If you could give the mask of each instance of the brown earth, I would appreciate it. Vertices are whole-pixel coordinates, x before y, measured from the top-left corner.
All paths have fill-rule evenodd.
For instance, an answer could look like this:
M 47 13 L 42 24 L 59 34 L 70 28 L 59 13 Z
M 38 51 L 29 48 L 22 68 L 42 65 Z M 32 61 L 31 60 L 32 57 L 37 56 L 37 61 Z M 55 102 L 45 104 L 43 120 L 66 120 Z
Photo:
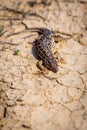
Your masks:
M 87 130 L 87 0 L 41 0 L 5 0 L 0 0 L 0 54 L 0 130 Z M 36 65 L 39 60 L 36 57 L 34 49 L 32 44 L 28 44 L 33 42 L 38 35 L 27 30 L 26 25 L 28 28 L 33 27 L 44 27 L 48 28 L 54 32 L 55 44 L 53 48 L 53 52 L 58 61 L 58 67 L 59 71 L 56 73 L 51 72 L 44 67 L 44 71 L 41 71 Z M 20 54 L 14 55 L 15 50 L 20 50 Z M 61 36 L 61 40 L 58 40 L 59 36 Z M 15 45 L 9 45 L 13 43 Z

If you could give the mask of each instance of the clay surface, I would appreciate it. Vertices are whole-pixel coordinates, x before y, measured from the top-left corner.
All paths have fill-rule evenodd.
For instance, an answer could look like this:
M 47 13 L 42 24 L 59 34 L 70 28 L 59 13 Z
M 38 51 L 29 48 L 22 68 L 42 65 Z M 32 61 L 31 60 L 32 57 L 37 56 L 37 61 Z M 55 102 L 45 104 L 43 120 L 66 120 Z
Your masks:
M 26 0 L 0 0 L 0 29 L 3 25 L 3 29 L 0 33 L 0 130 L 87 130 L 87 0 Z M 32 27 L 46 27 L 54 32 L 54 37 L 55 43 L 52 51 L 54 55 L 58 61 L 58 72 L 54 73 L 43 67 L 44 70 L 42 71 L 37 67 L 37 63 L 39 60 L 37 57 L 32 43 L 38 36 L 38 34 L 34 32 L 30 32 L 27 28 L 31 28 Z M 20 54 L 14 54 L 16 50 L 20 50 Z M 10 45 L 9 43 L 13 44 L 15 45 Z

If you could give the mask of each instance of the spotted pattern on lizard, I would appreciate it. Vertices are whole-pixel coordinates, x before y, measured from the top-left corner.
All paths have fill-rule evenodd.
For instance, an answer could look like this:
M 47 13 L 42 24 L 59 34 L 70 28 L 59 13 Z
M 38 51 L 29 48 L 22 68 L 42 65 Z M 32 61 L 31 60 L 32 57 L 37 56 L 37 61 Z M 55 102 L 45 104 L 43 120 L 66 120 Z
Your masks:
M 54 41 L 52 37 L 52 33 L 49 29 L 43 28 L 31 28 L 32 31 L 37 31 L 39 35 L 39 36 L 35 41 L 35 43 L 37 54 L 43 62 L 43 65 L 49 69 L 50 70 L 54 72 L 55 74 L 58 70 L 58 64 L 56 60 L 51 51 L 51 48 L 54 43 Z

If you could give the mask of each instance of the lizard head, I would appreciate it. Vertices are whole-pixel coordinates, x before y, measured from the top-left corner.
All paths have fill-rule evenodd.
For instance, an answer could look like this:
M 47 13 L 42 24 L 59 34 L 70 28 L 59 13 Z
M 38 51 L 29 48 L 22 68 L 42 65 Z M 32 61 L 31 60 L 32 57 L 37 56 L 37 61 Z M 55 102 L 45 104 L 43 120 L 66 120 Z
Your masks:
M 46 62 L 45 66 L 49 69 L 55 73 L 58 71 L 58 65 L 56 60 L 53 56 L 50 60 L 49 58 L 49 61 Z

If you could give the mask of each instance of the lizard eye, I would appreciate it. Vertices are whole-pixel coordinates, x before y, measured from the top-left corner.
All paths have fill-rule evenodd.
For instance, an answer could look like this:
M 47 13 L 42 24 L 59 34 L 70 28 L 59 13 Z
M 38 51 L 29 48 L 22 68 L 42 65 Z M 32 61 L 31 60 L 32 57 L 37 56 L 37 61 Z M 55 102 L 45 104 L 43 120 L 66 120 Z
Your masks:
M 49 40 L 52 40 L 52 37 L 49 37 Z
M 51 43 L 54 43 L 54 38 L 53 37 L 49 37 L 51 38 L 49 39 Z

